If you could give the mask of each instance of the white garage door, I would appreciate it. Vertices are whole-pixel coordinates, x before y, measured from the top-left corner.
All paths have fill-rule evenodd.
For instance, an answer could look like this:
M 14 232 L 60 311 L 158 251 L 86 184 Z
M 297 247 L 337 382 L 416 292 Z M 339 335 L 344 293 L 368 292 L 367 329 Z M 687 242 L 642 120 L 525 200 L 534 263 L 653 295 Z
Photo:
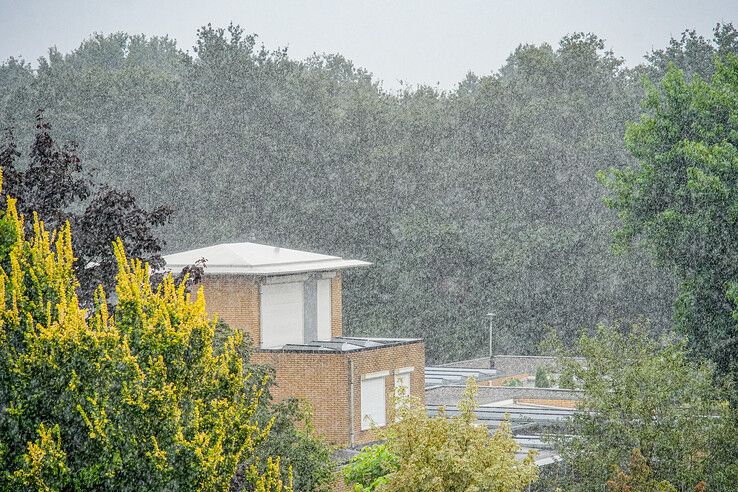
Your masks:
M 373 377 L 361 380 L 361 430 L 370 429 L 373 425 L 379 427 L 384 426 L 386 422 L 385 380 L 385 377 Z
M 276 348 L 289 343 L 304 344 L 303 323 L 303 282 L 294 282 L 292 283 L 266 284 L 261 286 L 261 335 L 263 348 Z

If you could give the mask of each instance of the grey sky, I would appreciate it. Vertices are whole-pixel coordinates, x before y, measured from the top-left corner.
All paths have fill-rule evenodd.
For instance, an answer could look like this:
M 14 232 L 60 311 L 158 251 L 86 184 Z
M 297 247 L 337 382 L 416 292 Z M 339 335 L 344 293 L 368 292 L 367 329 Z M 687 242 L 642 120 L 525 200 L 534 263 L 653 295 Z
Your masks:
M 70 51 L 92 33 L 123 31 L 150 35 L 167 34 L 177 39 L 180 47 L 191 50 L 198 27 L 208 23 L 223 27 L 232 21 L 257 34 L 267 47 L 289 46 L 290 56 L 301 59 L 315 52 L 340 53 L 376 75 L 387 89 L 397 89 L 401 80 L 411 83 L 440 84 L 440 88 L 453 88 L 469 70 L 482 74 L 497 70 L 517 44 L 547 42 L 555 45 L 564 33 L 579 31 L 594 32 L 606 40 L 607 45 L 631 65 L 638 63 L 646 51 L 666 45 L 671 34 L 676 36 L 686 28 L 694 28 L 707 37 L 716 22 L 738 22 L 738 10 L 735 1 L 624 1 L 533 1 L 525 0 L 495 1 L 439 1 L 420 0 L 372 1 L 337 0 L 333 1 L 232 1 L 52 0 L 0 0 L 0 60 L 20 55 L 30 62 L 45 54 L 48 47 L 55 45 L 62 51 Z

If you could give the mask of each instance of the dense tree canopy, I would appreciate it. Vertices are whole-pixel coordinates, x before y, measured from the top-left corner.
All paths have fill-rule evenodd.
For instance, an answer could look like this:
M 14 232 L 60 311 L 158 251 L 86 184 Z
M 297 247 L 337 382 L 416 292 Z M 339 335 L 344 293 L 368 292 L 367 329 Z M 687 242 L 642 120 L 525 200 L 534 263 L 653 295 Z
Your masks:
M 371 75 L 339 55 L 321 55 L 297 62 L 283 50 L 267 51 L 239 28 L 219 29 L 202 27 L 192 56 L 181 51 L 172 39 L 121 34 L 95 35 L 69 54 L 50 51 L 36 70 L 14 58 L 0 66 L 0 126 L 16 126 L 19 137 L 39 106 L 47 109 L 46 116 L 65 140 L 77 141 L 83 162 L 98 169 L 98 178 L 118 189 L 131 189 L 145 210 L 169 203 L 175 212 L 162 234 L 171 251 L 229 241 L 248 240 L 370 260 L 377 266 L 347 274 L 344 306 L 347 331 L 357 333 L 426 337 L 429 361 L 482 355 L 487 335 L 485 314 L 494 309 L 499 350 L 533 353 L 545 325 L 555 326 L 566 339 L 592 322 L 648 317 L 658 331 L 670 326 L 674 288 L 669 278 L 653 270 L 645 256 L 614 257 L 606 239 L 616 224 L 614 214 L 601 206 L 603 191 L 593 176 L 603 166 L 625 167 L 634 161 L 621 144 L 625 121 L 637 118 L 641 74 L 668 60 L 703 58 L 735 44 L 732 26 L 720 27 L 718 41 L 699 41 L 710 49 L 692 50 L 693 44 L 676 42 L 643 67 L 630 70 L 593 35 L 576 34 L 564 37 L 558 47 L 521 45 L 494 75 L 469 75 L 451 92 L 421 86 L 390 95 Z

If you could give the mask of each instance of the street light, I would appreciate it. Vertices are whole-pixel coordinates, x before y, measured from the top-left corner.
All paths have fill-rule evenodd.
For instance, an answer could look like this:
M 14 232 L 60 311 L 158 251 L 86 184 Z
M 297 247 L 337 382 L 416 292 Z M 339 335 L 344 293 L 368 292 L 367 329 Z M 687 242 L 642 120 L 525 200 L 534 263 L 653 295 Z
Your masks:
M 493 360 L 493 344 L 492 333 L 493 321 L 496 315 L 496 311 L 491 311 L 487 313 L 488 321 L 488 327 L 489 333 L 488 331 L 489 350 L 490 368 L 493 368 L 494 363 Z

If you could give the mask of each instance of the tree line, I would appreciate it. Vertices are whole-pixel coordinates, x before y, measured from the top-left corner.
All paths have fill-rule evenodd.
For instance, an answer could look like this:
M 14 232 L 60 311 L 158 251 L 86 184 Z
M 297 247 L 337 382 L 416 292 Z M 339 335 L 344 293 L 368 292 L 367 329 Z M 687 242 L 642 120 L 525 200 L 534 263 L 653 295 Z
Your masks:
M 79 158 L 113 189 L 130 190 L 143 210 L 171 207 L 171 220 L 158 230 L 166 253 L 226 241 L 252 241 L 369 260 L 376 266 L 346 275 L 344 313 L 347 331 L 354 334 L 425 337 L 430 362 L 483 355 L 487 334 L 485 314 L 493 310 L 496 344 L 501 352 L 534 353 L 548 326 L 570 341 L 582 327 L 601 322 L 648 320 L 656 333 L 671 327 L 676 286 L 672 277 L 654 268 L 647 254 L 613 255 L 609 237 L 618 225 L 616 214 L 601 205 L 606 189 L 596 182 L 596 171 L 609 167 L 624 168 L 636 162 L 621 141 L 626 121 L 638 119 L 643 75 L 660 81 L 671 62 L 692 75 L 710 76 L 713 55 L 737 51 L 734 27 L 717 25 L 711 40 L 690 32 L 649 54 L 643 63 L 630 69 L 593 34 L 575 34 L 564 37 L 558 45 L 520 45 L 497 72 L 486 75 L 469 74 L 451 92 L 421 85 L 390 94 L 370 73 L 337 54 L 294 60 L 283 50 L 267 50 L 238 26 L 201 28 L 192 55 L 179 48 L 173 39 L 124 34 L 94 35 L 68 54 L 51 49 L 35 68 L 14 57 L 0 65 L 0 127 L 14 127 L 18 149 L 30 146 L 35 113 L 41 107 L 61 142 L 76 142 Z

